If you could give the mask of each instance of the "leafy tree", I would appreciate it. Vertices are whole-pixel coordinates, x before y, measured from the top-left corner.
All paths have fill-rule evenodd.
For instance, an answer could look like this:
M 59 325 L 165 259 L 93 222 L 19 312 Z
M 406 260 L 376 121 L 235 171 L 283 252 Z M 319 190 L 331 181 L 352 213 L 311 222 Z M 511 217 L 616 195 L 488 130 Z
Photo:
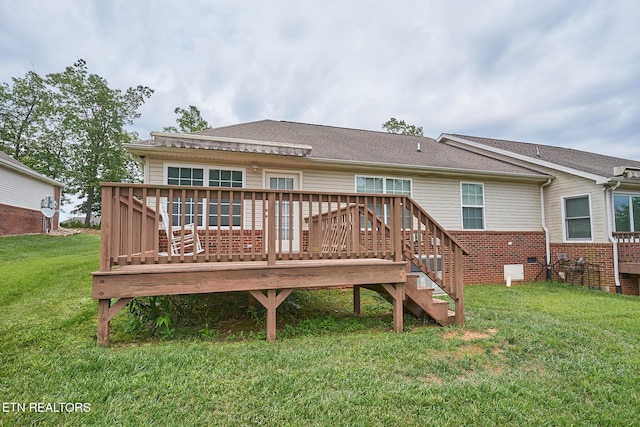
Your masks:
M 0 84 L 0 149 L 16 159 L 37 170 L 50 176 L 49 171 L 42 168 L 43 161 L 49 160 L 50 157 L 39 152 L 42 144 L 41 137 L 47 132 L 47 121 L 53 110 L 50 90 L 46 84 L 46 80 L 33 71 L 29 71 L 23 78 L 12 78 L 12 86 L 5 83 Z M 56 167 L 52 175 L 60 175 L 61 170 Z
M 383 123 L 382 127 L 387 130 L 388 133 L 393 133 L 406 135 L 423 136 L 423 127 L 417 127 L 414 125 L 407 125 L 405 121 L 403 120 L 398 121 L 398 120 L 394 118 L 390 118 L 387 122 Z
M 54 90 L 53 96 L 55 105 L 54 126 L 56 137 L 64 139 L 69 148 L 68 171 L 66 182 L 68 189 L 75 192 L 85 202 L 77 209 L 86 212 L 85 227 L 89 227 L 91 215 L 101 210 L 101 193 L 99 185 L 100 181 L 132 181 L 135 177 L 134 171 L 136 167 L 124 144 L 132 141 L 138 135 L 125 130 L 125 126 L 133 123 L 140 115 L 137 110 L 154 91 L 144 85 L 126 89 L 125 93 L 118 89 L 111 89 L 104 78 L 88 72 L 86 63 L 82 58 L 62 72 L 48 75 L 48 82 Z
M 188 133 L 208 129 L 210 126 L 206 120 L 202 118 L 201 113 L 197 107 L 191 104 L 186 110 L 179 107 L 175 107 L 174 113 L 179 116 L 176 120 L 179 127 L 171 126 L 165 127 L 163 128 L 164 132 L 175 133 Z

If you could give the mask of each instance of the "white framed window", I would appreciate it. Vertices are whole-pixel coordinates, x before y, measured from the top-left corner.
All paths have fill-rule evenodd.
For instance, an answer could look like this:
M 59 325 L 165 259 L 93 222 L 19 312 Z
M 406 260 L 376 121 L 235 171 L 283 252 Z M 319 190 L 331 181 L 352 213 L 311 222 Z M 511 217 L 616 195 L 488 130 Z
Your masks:
M 482 230 L 485 228 L 484 217 L 484 183 L 461 182 L 462 219 L 463 229 L 476 230 Z
M 355 176 L 356 186 L 356 192 L 359 193 L 394 194 L 403 194 L 411 196 L 412 192 L 412 180 L 404 178 L 383 177 L 367 176 Z
M 570 241 L 591 241 L 592 237 L 591 216 L 591 209 L 590 194 L 582 195 L 568 197 L 564 197 L 562 203 L 564 223 L 564 232 L 565 240 Z
M 640 195 L 626 194 L 614 194 L 614 201 L 615 228 L 616 232 L 640 232 Z
M 245 170 L 241 169 L 213 166 L 173 165 L 166 165 L 166 181 L 168 185 L 195 186 L 230 188 L 240 188 L 244 187 Z M 198 198 L 198 209 L 197 226 L 203 226 L 204 217 L 208 216 L 208 225 L 217 227 L 219 222 L 221 227 L 239 227 L 241 223 L 242 200 L 238 199 L 228 200 L 230 199 L 211 200 L 205 205 L 205 199 Z M 181 226 L 182 210 L 183 203 L 180 197 L 172 199 L 171 206 L 172 226 Z M 185 223 L 196 223 L 194 198 L 187 198 L 184 202 L 184 211 Z
M 404 194 L 411 197 L 412 191 L 412 180 L 404 178 L 385 177 L 365 176 L 355 176 L 356 186 L 356 193 L 363 193 L 388 194 Z M 390 224 L 390 212 L 386 209 L 384 216 L 386 224 Z M 376 216 L 382 216 L 383 214 L 381 205 L 376 205 Z M 409 212 L 406 212 L 407 216 L 405 221 L 408 227 L 411 219 Z M 361 215 L 361 228 L 364 228 L 364 220 Z M 369 222 L 369 229 L 372 225 L 371 220 Z M 373 209 L 372 204 L 368 208 Z

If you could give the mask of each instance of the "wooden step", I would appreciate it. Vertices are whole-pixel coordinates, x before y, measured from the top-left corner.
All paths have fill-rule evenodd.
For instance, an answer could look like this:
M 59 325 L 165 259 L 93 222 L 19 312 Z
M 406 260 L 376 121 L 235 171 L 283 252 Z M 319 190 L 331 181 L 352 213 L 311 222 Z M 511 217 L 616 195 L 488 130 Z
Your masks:
M 448 301 L 435 298 L 433 298 L 433 288 L 418 287 L 418 275 L 414 274 L 408 274 L 405 284 L 405 298 L 403 302 L 404 308 L 415 316 L 421 318 L 426 316 L 433 319 L 440 325 L 444 326 L 455 323 L 455 312 L 448 310 L 449 305 Z M 392 303 L 393 299 L 381 285 L 362 285 L 362 287 L 375 291 L 388 301 Z
M 419 275 L 415 274 L 408 274 L 405 286 L 405 291 L 406 297 L 404 305 L 410 312 L 418 317 L 423 317 L 425 314 L 436 321 L 439 325 L 446 325 L 450 324 L 450 312 L 448 309 L 448 302 L 444 300 L 433 298 L 433 289 L 429 288 L 417 287 Z

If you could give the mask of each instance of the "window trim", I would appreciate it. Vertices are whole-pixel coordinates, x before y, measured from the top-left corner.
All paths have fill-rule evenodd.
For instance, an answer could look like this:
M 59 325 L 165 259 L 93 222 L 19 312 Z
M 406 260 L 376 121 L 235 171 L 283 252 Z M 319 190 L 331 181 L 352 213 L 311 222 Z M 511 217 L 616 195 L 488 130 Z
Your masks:
M 591 197 L 591 193 L 581 193 L 583 194 L 567 195 L 561 197 L 562 221 L 563 238 L 563 242 L 567 243 L 574 242 L 580 242 L 591 243 L 594 241 L 593 220 L 593 209 Z M 572 199 L 579 199 L 586 197 L 588 201 L 589 211 L 590 238 L 570 238 L 568 235 L 567 225 L 566 208 L 566 201 Z
M 631 233 L 636 233 L 640 232 L 640 229 L 635 230 L 635 222 L 639 220 L 635 217 L 633 211 L 633 198 L 640 198 L 640 193 L 624 192 L 614 192 L 612 200 L 613 218 L 614 228 L 615 232 L 621 232 L 617 230 L 616 218 L 615 203 L 615 196 L 623 196 L 628 198 L 629 202 L 629 214 Z M 627 233 L 623 231 L 622 233 Z
M 171 167 L 198 169 L 203 169 L 203 181 L 204 187 L 209 187 L 209 170 L 214 169 L 226 170 L 235 171 L 240 171 L 243 173 L 242 184 L 242 188 L 246 188 L 247 171 L 246 168 L 239 167 L 235 166 L 215 165 L 209 165 L 190 163 L 179 163 L 175 162 L 167 163 L 165 162 L 163 166 L 163 184 L 168 186 L 168 168 Z
M 486 197 L 485 184 L 484 182 L 470 181 L 460 181 L 460 201 L 461 205 L 460 208 L 461 230 L 470 231 L 481 231 L 486 230 Z M 464 205 L 463 186 L 464 184 L 468 184 L 479 185 L 482 187 L 482 205 Z M 477 208 L 482 208 L 482 228 L 465 228 L 464 223 L 464 207 Z
M 388 195 L 405 195 L 411 198 L 413 197 L 413 179 L 410 177 L 388 176 L 386 175 L 359 175 L 355 174 L 354 177 L 354 192 L 358 194 L 365 194 Z M 363 178 L 382 179 L 382 193 L 362 193 L 358 192 L 358 178 Z M 410 190 L 409 194 L 399 193 L 387 193 L 387 180 L 398 180 L 409 181 Z M 385 205 L 385 209 L 382 213 L 385 221 L 387 221 L 390 215 L 387 207 Z M 361 226 L 361 230 L 365 228 Z
M 210 170 L 225 170 L 242 172 L 242 187 L 218 187 L 228 190 L 236 191 L 246 187 L 247 172 L 246 168 L 234 166 L 216 165 L 208 165 L 192 163 L 170 162 L 165 162 L 163 165 L 163 181 L 164 185 L 168 185 L 168 168 L 180 168 L 203 169 L 203 187 L 212 188 L 219 188 L 217 187 L 210 187 L 209 182 Z M 207 216 L 202 215 L 203 225 L 197 225 L 197 229 L 204 229 L 207 227 L 218 229 L 218 226 L 213 226 L 209 226 L 209 213 L 208 201 L 203 197 L 203 206 L 207 205 Z M 237 226 L 219 226 L 221 230 L 222 229 L 238 230 L 241 229 L 245 219 L 241 216 L 241 225 Z M 172 211 L 168 215 L 172 218 Z M 171 223 L 173 223 L 173 219 L 171 219 Z M 199 220 L 195 219 L 196 223 Z
M 354 177 L 354 192 L 360 194 L 388 194 L 392 195 L 397 194 L 404 194 L 402 193 L 387 193 L 387 179 L 396 179 L 400 180 L 409 181 L 410 185 L 410 193 L 406 195 L 413 198 L 413 188 L 414 190 L 413 179 L 410 177 L 393 176 L 385 175 L 359 175 L 355 174 Z M 383 193 L 358 193 L 358 178 L 367 178 L 382 179 L 383 185 Z

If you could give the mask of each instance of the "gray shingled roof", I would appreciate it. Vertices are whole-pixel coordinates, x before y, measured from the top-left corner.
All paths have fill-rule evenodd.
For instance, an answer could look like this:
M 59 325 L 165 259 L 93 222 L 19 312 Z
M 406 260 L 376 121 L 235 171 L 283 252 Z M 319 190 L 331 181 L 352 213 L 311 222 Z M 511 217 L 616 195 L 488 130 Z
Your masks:
M 459 171 L 500 173 L 538 177 L 547 176 L 542 173 L 483 155 L 437 142 L 433 138 L 401 135 L 372 131 L 281 121 L 264 120 L 199 131 L 192 134 L 211 137 L 234 138 L 268 142 L 311 145 L 312 151 L 306 156 L 311 159 L 393 165 L 408 167 L 419 167 L 427 169 L 439 169 Z M 162 145 L 161 141 L 139 141 L 139 145 Z M 205 149 L 208 143 L 202 140 L 200 147 Z M 422 149 L 418 153 L 418 143 Z
M 444 136 L 448 135 L 474 142 L 490 147 L 508 151 L 513 153 L 530 157 L 534 163 L 541 160 L 562 166 L 578 170 L 605 177 L 613 177 L 613 168 L 621 166 L 640 168 L 640 162 L 636 161 L 577 150 L 569 148 L 539 144 L 496 139 L 487 138 L 456 134 L 444 134 Z

